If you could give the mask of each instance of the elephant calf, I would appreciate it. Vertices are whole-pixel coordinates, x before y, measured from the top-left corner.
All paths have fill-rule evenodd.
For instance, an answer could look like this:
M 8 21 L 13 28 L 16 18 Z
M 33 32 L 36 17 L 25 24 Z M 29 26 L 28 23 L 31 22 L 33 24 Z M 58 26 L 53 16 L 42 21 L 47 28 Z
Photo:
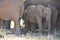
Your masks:
M 32 5 L 27 8 L 26 8 L 25 12 L 24 17 L 26 28 L 28 27 L 28 30 L 31 26 L 31 30 L 34 30 L 35 25 L 38 24 L 39 29 L 39 33 L 42 33 L 42 28 L 43 22 L 42 24 L 42 19 L 45 18 L 47 23 L 44 23 L 49 26 L 47 26 L 48 28 L 51 27 L 51 19 L 52 9 L 50 7 L 46 7 L 40 4 L 36 6 L 34 5 Z M 49 30 L 50 32 L 50 29 Z
M 36 5 L 32 5 L 28 7 L 25 12 L 27 13 L 24 14 L 24 18 L 26 22 L 25 25 L 26 23 L 26 27 L 30 27 L 32 28 L 30 29 L 34 30 L 34 24 L 36 24 L 37 23 L 39 28 L 39 32 L 42 32 L 42 19 L 43 17 L 47 19 L 49 19 L 45 16 L 47 16 L 50 18 L 51 14 L 51 8 L 43 6 L 44 5 L 38 5 L 34 6 Z M 51 20 L 47 21 L 50 23 Z M 48 15 L 48 11 L 49 13 L 49 17 Z M 46 10 L 46 14 L 45 12 Z M 50 25 L 50 24 L 49 23 L 49 25 Z M 29 25 L 30 25 L 31 26 L 29 26 Z

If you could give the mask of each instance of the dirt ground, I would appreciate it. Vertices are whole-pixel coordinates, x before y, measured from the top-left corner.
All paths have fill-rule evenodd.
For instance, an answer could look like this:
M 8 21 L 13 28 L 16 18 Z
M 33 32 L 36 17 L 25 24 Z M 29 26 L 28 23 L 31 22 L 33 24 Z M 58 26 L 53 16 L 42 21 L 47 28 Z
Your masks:
M 19 36 L 9 35 L 5 35 L 4 38 L 0 38 L 0 40 L 60 40 L 60 38 L 49 35 L 47 36 L 32 36 L 30 35 L 24 36 L 20 37 L 22 36 L 17 37 Z
M 5 28 L 4 30 L 0 29 L 0 40 L 60 40 L 60 37 L 55 35 L 56 34 L 52 35 L 39 35 L 39 33 L 28 33 L 25 35 L 20 36 L 9 34 L 6 33 L 10 33 L 11 29 L 10 31 L 7 31 Z

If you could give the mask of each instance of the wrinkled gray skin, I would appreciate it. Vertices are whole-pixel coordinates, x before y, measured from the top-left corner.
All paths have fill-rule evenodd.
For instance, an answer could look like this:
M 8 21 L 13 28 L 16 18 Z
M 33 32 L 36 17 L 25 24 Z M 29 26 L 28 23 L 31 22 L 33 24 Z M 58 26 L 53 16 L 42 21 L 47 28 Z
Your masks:
M 55 30 L 57 26 L 56 27 L 57 23 L 57 19 L 59 12 L 57 8 L 53 7 L 52 9 L 52 13 L 51 20 L 52 18 L 51 23 L 52 21 L 51 26 L 52 26 L 51 29 L 52 34 Z
M 26 24 L 25 29 L 26 33 L 28 31 L 32 31 L 30 30 L 35 31 L 35 29 L 34 29 L 36 25 L 36 21 L 35 17 L 36 13 L 35 15 L 34 10 L 36 6 L 34 5 L 29 6 L 27 9 L 26 8 L 23 16 L 25 22 L 25 26 Z
M 19 34 L 20 34 L 21 30 L 20 32 L 19 21 L 19 20 L 22 16 L 23 14 L 24 6 L 21 0 L 0 0 L 0 19 L 5 20 L 13 20 L 15 22 L 14 33 Z
M 48 26 L 46 27 L 51 27 L 51 19 L 52 9 L 50 7 L 46 7 L 42 5 L 33 6 L 35 5 L 32 6 L 32 5 L 28 7 L 25 11 L 24 18 L 26 26 L 27 29 L 28 26 L 31 27 L 31 31 L 32 29 L 33 31 L 35 26 L 34 23 L 37 23 L 39 28 L 39 33 L 42 33 L 43 30 L 41 29 L 43 29 L 42 26 L 43 25 L 42 20 L 44 17 L 46 19 Z M 50 32 L 50 29 L 49 30 Z
M 56 23 L 58 14 L 60 10 L 60 0 L 26 0 L 25 3 L 25 8 L 29 7 L 28 6 L 33 4 L 34 5 L 41 4 L 45 6 L 48 6 L 50 4 L 52 7 L 56 7 L 54 8 L 53 8 L 54 12 L 53 14 L 52 12 L 52 23 L 51 24 L 53 25 L 51 25 L 53 28 L 56 27 Z

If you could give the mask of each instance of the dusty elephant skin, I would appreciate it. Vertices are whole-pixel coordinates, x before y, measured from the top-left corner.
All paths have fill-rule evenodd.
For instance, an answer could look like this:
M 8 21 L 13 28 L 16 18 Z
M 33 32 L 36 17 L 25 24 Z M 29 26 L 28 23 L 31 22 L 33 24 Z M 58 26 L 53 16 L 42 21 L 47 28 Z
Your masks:
M 52 10 L 53 14 L 52 12 L 52 16 L 51 20 L 52 18 L 51 23 L 52 21 L 51 25 L 52 27 L 51 26 L 52 29 L 51 30 L 52 34 L 54 30 L 55 32 L 54 28 L 55 30 L 57 26 L 57 19 L 59 12 L 57 8 L 53 7 Z
M 24 18 L 26 22 L 25 25 L 26 23 L 26 27 L 29 27 L 27 26 L 32 27 L 31 29 L 34 30 L 35 25 L 33 25 L 37 23 L 39 28 L 39 32 L 42 33 L 42 24 L 43 26 L 42 20 L 43 18 L 47 18 L 46 19 L 48 26 L 46 27 L 51 27 L 51 19 L 52 9 L 50 7 L 46 7 L 42 5 L 36 5 L 38 6 L 33 5 L 29 6 L 28 8 L 26 8 L 24 16 Z M 28 25 L 28 24 L 29 24 L 30 25 Z M 50 32 L 50 29 L 49 30 Z
M 32 31 L 30 30 L 34 31 L 36 29 L 34 29 L 36 25 L 35 15 L 37 14 L 34 14 L 35 5 L 31 5 L 31 7 L 30 5 L 27 9 L 26 8 L 24 13 L 23 16 L 25 23 L 26 27 L 25 25 L 25 31 L 27 32 L 28 31 Z
M 23 14 L 24 6 L 22 2 L 20 1 L 22 0 L 0 0 L 0 19 L 5 20 L 13 20 L 15 23 L 15 29 L 14 27 L 15 31 L 14 29 L 15 33 L 20 34 L 20 30 L 19 23 L 19 17 L 20 19 Z
M 25 8 L 26 8 L 30 5 L 36 5 L 41 4 L 45 6 L 48 6 L 49 4 L 53 7 L 55 8 L 52 8 L 53 14 L 52 12 L 51 21 L 52 22 L 51 25 L 53 27 L 51 27 L 53 30 L 54 26 L 56 30 L 56 25 L 57 17 L 60 12 L 59 13 L 60 9 L 60 0 L 26 0 L 25 3 Z

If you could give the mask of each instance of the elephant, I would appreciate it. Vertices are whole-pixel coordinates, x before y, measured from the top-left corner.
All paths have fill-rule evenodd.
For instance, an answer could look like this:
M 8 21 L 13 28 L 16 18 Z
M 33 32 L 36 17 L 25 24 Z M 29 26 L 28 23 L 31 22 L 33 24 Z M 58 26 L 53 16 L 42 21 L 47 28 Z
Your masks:
M 39 28 L 39 33 L 42 33 L 43 29 L 43 25 L 42 20 L 45 19 L 44 22 L 45 20 L 45 24 L 47 24 L 46 27 L 50 28 L 49 29 L 50 32 L 51 23 L 51 19 L 52 11 L 51 7 L 47 6 L 49 7 L 47 7 L 43 5 L 39 4 L 40 5 L 31 5 L 25 9 L 24 17 L 26 28 L 26 29 L 30 29 L 31 26 L 31 30 L 35 31 L 33 30 L 36 30 L 34 28 L 36 25 L 37 23 Z M 49 26 L 47 26 L 47 25 L 48 25 Z M 30 28 L 27 28 L 28 27 Z
M 21 32 L 19 25 L 20 25 L 19 22 L 21 17 L 22 17 L 24 9 L 24 5 L 21 0 L 0 0 L 0 19 L 3 20 L 13 20 L 15 24 L 14 31 L 15 34 L 20 34 Z
M 57 21 L 57 17 L 60 12 L 59 13 L 60 9 L 60 0 L 26 0 L 25 3 L 25 8 L 26 8 L 30 5 L 36 5 L 41 4 L 45 6 L 51 5 L 51 6 L 55 8 L 51 9 L 55 12 L 53 14 L 52 12 L 51 22 L 52 20 L 51 26 L 52 30 L 55 29 L 56 29 Z
M 31 29 L 33 33 L 35 29 L 34 29 L 36 25 L 35 14 L 31 12 L 35 11 L 34 10 L 36 6 L 34 5 L 32 5 L 30 6 L 26 9 L 25 10 L 23 16 L 23 18 L 25 22 L 25 29 L 24 27 L 25 32 L 31 31 Z M 32 29 L 32 27 L 33 27 L 33 28 Z

